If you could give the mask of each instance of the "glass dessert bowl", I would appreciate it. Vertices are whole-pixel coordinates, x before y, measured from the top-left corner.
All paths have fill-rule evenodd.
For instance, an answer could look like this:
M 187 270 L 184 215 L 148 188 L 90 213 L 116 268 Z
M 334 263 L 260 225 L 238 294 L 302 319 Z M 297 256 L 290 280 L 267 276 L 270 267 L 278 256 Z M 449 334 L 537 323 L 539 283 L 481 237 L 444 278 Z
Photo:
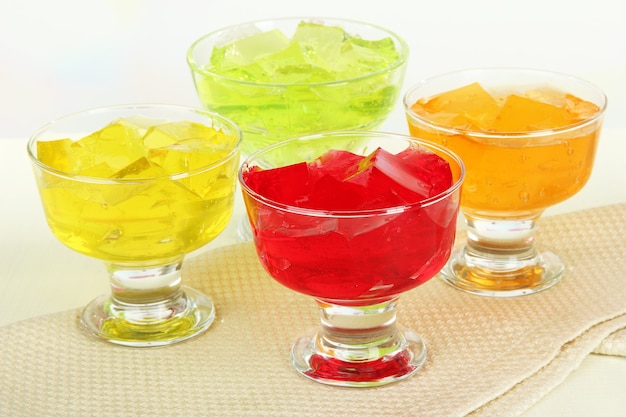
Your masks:
M 187 59 L 199 100 L 205 108 L 230 118 L 242 129 L 242 153 L 245 157 L 265 146 L 291 137 L 337 130 L 374 130 L 382 125 L 398 102 L 407 65 L 409 49 L 405 41 L 393 32 L 372 24 L 344 19 L 313 17 L 292 17 L 247 22 L 219 29 L 205 35 L 193 43 L 188 50 Z M 239 226 L 239 236 L 243 241 L 251 238 L 248 222 L 244 217 Z
M 83 330 L 101 340 L 122 345 L 138 347 L 161 346 L 185 340 L 203 332 L 211 325 L 215 314 L 213 304 L 207 296 L 182 284 L 181 270 L 184 256 L 208 243 L 222 232 L 231 217 L 239 158 L 240 131 L 231 120 L 204 110 L 178 106 L 152 105 L 132 105 L 94 109 L 62 117 L 42 127 L 30 138 L 27 149 L 30 156 L 46 219 L 55 237 L 71 249 L 104 262 L 109 275 L 111 292 L 95 299 L 82 311 L 80 323 Z
M 253 21 L 219 29 L 203 36 L 192 44 L 188 51 L 187 60 L 200 101 L 207 109 L 224 115 L 237 123 L 243 134 L 242 153 L 246 155 L 277 141 L 296 136 L 333 130 L 370 129 L 377 127 L 385 120 L 398 101 L 408 58 L 408 47 L 404 40 L 389 30 L 371 24 L 349 20 L 313 17 L 296 17 Z
M 540 218 L 545 209 L 571 197 L 583 187 L 591 174 L 606 105 L 606 97 L 599 88 L 575 77 L 548 71 L 518 68 L 486 68 L 464 70 L 431 78 L 409 89 L 404 98 L 404 103 L 409 129 L 413 136 L 431 140 L 449 148 L 463 159 L 467 170 L 462 195 L 461 208 L 468 227 L 467 240 L 452 256 L 442 275 L 447 282 L 462 290 L 487 296 L 506 297 L 530 294 L 549 288 L 559 282 L 566 267 L 556 254 L 536 245 L 535 236 Z
M 243 163 L 239 176 L 256 249 L 262 265 L 275 280 L 294 291 L 312 297 L 320 308 L 321 327 L 295 341 L 292 351 L 292 363 L 299 373 L 318 382 L 334 385 L 359 387 L 381 385 L 407 378 L 420 368 L 426 357 L 426 349 L 419 335 L 396 324 L 396 305 L 401 294 L 422 284 L 434 276 L 446 262 L 453 247 L 464 167 L 459 158 L 445 148 L 406 136 L 373 132 L 331 132 L 285 140 L 254 153 Z

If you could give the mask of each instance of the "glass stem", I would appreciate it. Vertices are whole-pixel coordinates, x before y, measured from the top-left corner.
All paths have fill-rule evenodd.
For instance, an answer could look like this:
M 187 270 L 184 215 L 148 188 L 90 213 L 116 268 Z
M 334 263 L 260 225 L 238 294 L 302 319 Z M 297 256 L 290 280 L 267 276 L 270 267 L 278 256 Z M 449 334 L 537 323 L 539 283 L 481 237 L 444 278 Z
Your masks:
M 423 364 L 426 358 L 426 348 L 421 338 L 410 330 L 401 329 L 396 323 L 396 298 L 378 304 L 366 306 L 344 306 L 317 300 L 321 315 L 321 328 L 310 334 L 298 338 L 292 349 L 292 362 L 297 371 L 309 378 L 326 384 L 342 386 L 377 386 L 404 379 L 418 370 Z
M 170 319 L 186 308 L 186 301 L 181 283 L 181 274 L 182 260 L 163 265 L 151 267 L 130 267 L 126 265 L 110 264 L 106 265 L 110 277 L 111 295 L 109 308 L 111 315 L 132 322 L 158 322 Z
M 517 275 L 526 268 L 533 268 L 537 266 L 539 254 L 535 246 L 535 234 L 541 212 L 523 219 L 505 220 L 498 220 L 486 219 L 465 215 L 467 226 L 467 242 L 463 253 L 468 263 L 479 269 L 483 268 L 490 271 L 490 274 L 512 274 Z
M 318 300 L 321 318 L 321 330 L 319 334 L 318 345 L 319 350 L 330 357 L 345 361 L 362 361 L 375 360 L 389 352 L 397 350 L 399 344 L 403 343 L 401 334 L 396 327 L 396 299 L 371 306 L 342 306 L 328 303 Z
M 450 259 L 441 272 L 442 277 L 450 284 L 460 289 L 476 294 L 501 297 L 510 297 L 531 294 L 549 288 L 559 282 L 564 272 L 564 263 L 551 251 L 539 251 L 535 244 L 535 236 L 541 212 L 537 212 L 520 219 L 493 219 L 483 218 L 465 213 L 467 225 L 467 240 L 464 246 L 453 253 Z
M 200 292 L 182 285 L 181 274 L 182 258 L 159 266 L 142 266 L 106 263 L 110 279 L 111 293 L 98 297 L 85 307 L 81 315 L 81 327 L 85 332 L 102 340 L 121 345 L 136 347 L 164 346 L 186 340 L 206 330 L 214 320 L 215 310 L 212 301 Z

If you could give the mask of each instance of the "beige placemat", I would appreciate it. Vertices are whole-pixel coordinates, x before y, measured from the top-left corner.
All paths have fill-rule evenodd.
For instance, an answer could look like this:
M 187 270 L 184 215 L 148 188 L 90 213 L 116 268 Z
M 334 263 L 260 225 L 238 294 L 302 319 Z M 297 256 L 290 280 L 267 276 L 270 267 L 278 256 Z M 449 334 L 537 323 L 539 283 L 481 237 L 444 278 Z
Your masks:
M 69 311 L 24 321 L 0 328 L 0 408 L 2 416 L 285 416 L 466 416 L 517 416 L 565 379 L 594 350 L 598 353 L 626 356 L 626 203 L 547 218 L 542 221 L 538 241 L 558 252 L 569 266 L 562 283 L 543 293 L 511 299 L 491 299 L 462 293 L 436 279 L 402 296 L 399 308 L 399 322 L 418 331 L 428 343 L 429 355 L 424 368 L 410 379 L 380 388 L 360 389 L 338 388 L 318 384 L 296 375 L 289 363 L 289 350 L 293 338 L 317 324 L 317 308 L 312 300 L 283 288 L 269 278 L 259 265 L 251 243 L 217 249 L 187 260 L 185 268 L 186 283 L 211 295 L 218 309 L 217 321 L 206 333 L 193 340 L 165 348 L 140 350 L 112 346 L 89 339 L 77 331 L 77 311 Z

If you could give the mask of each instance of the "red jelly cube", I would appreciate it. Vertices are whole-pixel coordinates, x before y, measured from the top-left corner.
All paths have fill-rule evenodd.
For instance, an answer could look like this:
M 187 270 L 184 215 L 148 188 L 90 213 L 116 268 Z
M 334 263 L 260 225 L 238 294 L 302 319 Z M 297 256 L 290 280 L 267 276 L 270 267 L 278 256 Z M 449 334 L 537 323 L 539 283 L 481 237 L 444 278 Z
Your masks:
M 368 209 L 381 208 L 405 204 L 411 200 L 415 201 L 420 199 L 388 175 L 381 167 L 388 164 L 387 157 L 392 156 L 382 149 L 378 149 L 367 157 L 363 158 L 358 165 L 358 169 L 351 175 L 345 179 L 345 182 L 359 186 L 363 189 L 364 199 L 360 203 L 358 208 L 364 208 Z
M 309 171 L 307 163 L 303 162 L 278 168 L 264 170 L 256 166 L 243 173 L 243 179 L 249 188 L 264 197 L 285 204 L 300 206 L 304 201 L 308 200 L 310 183 L 309 178 Z
M 309 164 L 309 168 L 311 176 L 313 182 L 325 175 L 329 175 L 338 180 L 343 181 L 348 177 L 354 174 L 358 168 L 358 164 L 364 157 L 348 151 L 338 150 L 329 150 L 317 158 Z
M 371 207 L 381 207 L 415 203 L 438 194 L 448 188 L 452 182 L 452 175 L 448 163 L 438 156 L 428 151 L 410 148 L 396 155 L 391 154 L 383 149 L 378 149 L 360 162 L 358 172 L 346 181 L 361 184 L 365 188 Z
M 306 206 L 309 208 L 327 210 L 352 210 L 358 208 L 363 205 L 367 198 L 364 188 L 360 185 L 348 183 L 337 178 L 332 174 L 326 174 L 316 179 L 311 185 L 311 194 Z
M 428 189 L 427 197 L 433 197 L 447 190 L 453 183 L 452 173 L 448 162 L 438 155 L 428 150 L 409 148 L 395 155 L 402 162 L 405 169 L 410 171 L 410 175 L 416 180 L 405 183 L 406 187 L 421 189 Z
M 418 148 L 409 148 L 395 156 L 380 147 L 366 157 L 342 150 L 328 151 L 310 163 L 300 163 L 269 170 L 265 170 L 255 167 L 244 173 L 244 180 L 250 188 L 267 198 L 283 203 L 308 208 L 326 210 L 350 210 L 383 208 L 416 203 L 445 191 L 452 185 L 452 176 L 448 163 L 437 155 L 429 151 Z

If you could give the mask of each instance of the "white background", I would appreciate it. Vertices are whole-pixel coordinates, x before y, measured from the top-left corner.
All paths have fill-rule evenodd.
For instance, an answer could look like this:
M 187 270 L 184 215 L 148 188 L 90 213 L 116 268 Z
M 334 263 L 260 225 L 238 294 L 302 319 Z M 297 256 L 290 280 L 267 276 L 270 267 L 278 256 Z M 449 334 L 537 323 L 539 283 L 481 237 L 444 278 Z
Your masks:
M 109 0 L 0 0 L 0 138 L 27 137 L 40 125 L 65 114 L 99 106 L 137 102 L 165 102 L 177 104 L 199 105 L 185 60 L 187 48 L 196 38 L 219 27 L 253 19 L 307 15 L 350 18 L 370 22 L 392 29 L 407 41 L 412 50 L 405 83 L 406 87 L 425 77 L 466 67 L 487 66 L 528 66 L 565 72 L 588 80 L 602 87 L 610 98 L 605 127 L 624 127 L 626 113 L 626 0 L 429 0 L 387 0 L 383 1 L 345 0 L 263 0 Z M 399 106 L 387 125 L 402 134 L 407 130 Z
M 0 270 L 0 311 L 5 323 L 19 318 L 79 307 L 107 288 L 106 280 L 85 280 L 84 275 L 103 275 L 102 266 L 97 262 L 69 251 L 53 238 L 46 227 L 35 191 L 23 143 L 38 127 L 65 114 L 106 105 L 147 102 L 199 105 L 185 58 L 188 46 L 201 35 L 224 26 L 260 18 L 299 16 L 343 17 L 370 22 L 392 29 L 409 43 L 411 54 L 404 89 L 423 78 L 467 67 L 490 66 L 525 66 L 565 72 L 593 82 L 606 92 L 609 103 L 604 126 L 614 132 L 600 140 L 599 156 L 604 163 L 580 194 L 553 209 L 564 210 L 626 201 L 626 146 L 615 142 L 626 140 L 626 0 L 388 0 L 384 1 L 346 0 L 247 0 L 0 0 L 0 146 L 4 180 L 0 185 L 0 224 L 6 257 L 0 261 L 5 271 Z M 626 416 L 626 358 L 590 356 L 560 387 L 533 407 L 525 416 Z M 408 133 L 400 104 L 385 126 L 385 130 Z M 62 262 L 65 269 L 48 272 L 63 276 L 66 288 L 42 278 L 42 265 L 57 269 Z M 35 262 L 25 263 L 29 252 L 37 255 Z M 7 178 L 12 175 L 21 176 L 17 182 Z

